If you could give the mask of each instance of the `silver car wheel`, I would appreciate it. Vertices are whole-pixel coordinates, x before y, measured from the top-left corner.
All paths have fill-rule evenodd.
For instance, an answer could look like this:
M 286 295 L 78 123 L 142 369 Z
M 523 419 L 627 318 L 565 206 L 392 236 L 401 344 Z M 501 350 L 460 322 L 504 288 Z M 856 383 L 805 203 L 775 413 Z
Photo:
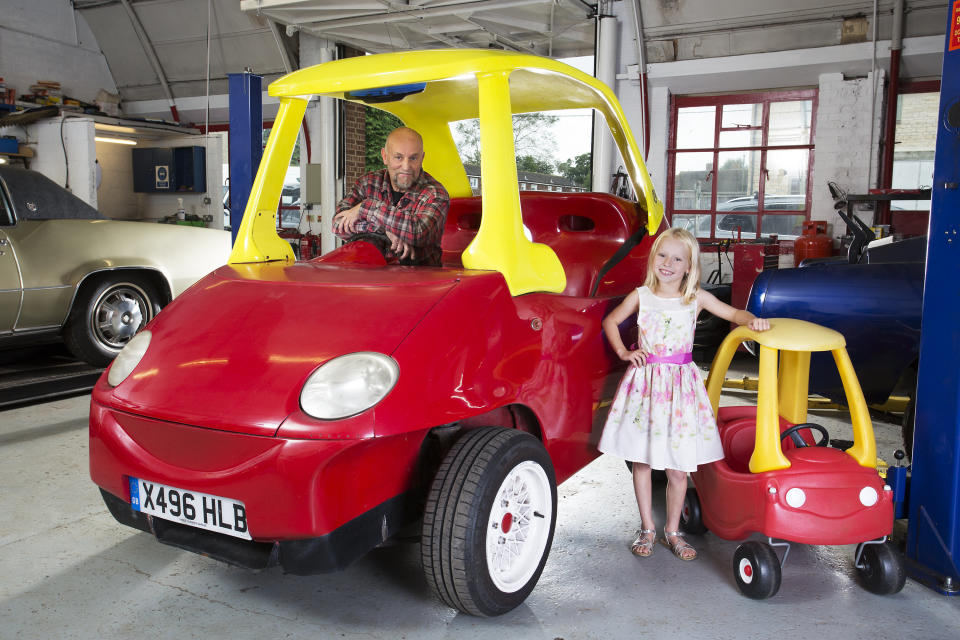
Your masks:
M 143 289 L 131 283 L 120 283 L 103 291 L 91 307 L 90 326 L 97 341 L 107 348 L 113 350 L 119 350 L 152 318 L 152 305 L 149 297 Z

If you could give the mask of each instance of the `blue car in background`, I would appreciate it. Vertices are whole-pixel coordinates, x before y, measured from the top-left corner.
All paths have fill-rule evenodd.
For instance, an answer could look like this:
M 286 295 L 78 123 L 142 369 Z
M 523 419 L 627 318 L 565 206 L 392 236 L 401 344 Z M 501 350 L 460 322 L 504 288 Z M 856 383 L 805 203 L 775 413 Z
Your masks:
M 806 320 L 837 330 L 845 336 L 848 350 L 868 404 L 882 404 L 895 392 L 910 397 L 903 419 L 903 433 L 906 452 L 910 455 L 912 444 L 915 390 L 920 338 L 923 288 L 927 238 L 922 236 L 870 247 L 873 232 L 854 216 L 849 222 L 855 237 L 847 257 L 806 260 L 793 269 L 763 271 L 755 281 L 748 300 L 748 310 L 760 317 L 788 317 Z M 829 353 L 816 353 L 811 358 L 810 391 L 841 403 L 846 403 L 841 382 Z

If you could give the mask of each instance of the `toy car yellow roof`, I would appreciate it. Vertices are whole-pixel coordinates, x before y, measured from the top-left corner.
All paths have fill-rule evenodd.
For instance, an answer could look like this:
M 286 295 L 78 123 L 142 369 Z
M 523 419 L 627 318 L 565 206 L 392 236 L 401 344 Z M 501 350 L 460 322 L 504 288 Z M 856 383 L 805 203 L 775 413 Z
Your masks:
M 604 116 L 635 189 L 646 211 L 648 233 L 656 234 L 664 213 L 620 105 L 608 86 L 572 67 L 548 58 L 502 51 L 455 49 L 380 54 L 339 60 L 296 71 L 270 84 L 269 94 L 280 99 L 280 108 L 245 213 L 230 263 L 292 259 L 292 253 L 276 235 L 267 217 L 278 201 L 282 178 L 309 96 L 319 95 L 368 104 L 392 113 L 421 134 L 424 141 L 424 169 L 440 181 L 454 198 L 472 195 L 470 186 L 450 130 L 450 123 L 475 117 L 480 120 L 483 216 L 479 233 L 461 257 L 466 268 L 500 270 L 514 295 L 532 291 L 563 291 L 566 279 L 556 255 L 546 246 L 523 239 L 516 170 L 512 125 L 512 114 L 549 110 L 592 107 Z

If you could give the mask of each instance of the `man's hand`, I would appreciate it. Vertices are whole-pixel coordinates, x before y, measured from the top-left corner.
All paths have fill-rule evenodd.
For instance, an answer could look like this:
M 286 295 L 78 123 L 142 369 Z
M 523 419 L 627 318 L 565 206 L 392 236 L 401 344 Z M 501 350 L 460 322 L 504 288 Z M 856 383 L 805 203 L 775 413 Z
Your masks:
M 415 259 L 415 252 L 414 248 L 389 231 L 385 231 L 386 235 L 390 242 L 391 251 L 400 259 Z
M 353 207 L 345 210 L 337 214 L 333 217 L 333 231 L 336 233 L 355 233 L 356 225 L 359 217 L 361 204 L 358 204 Z

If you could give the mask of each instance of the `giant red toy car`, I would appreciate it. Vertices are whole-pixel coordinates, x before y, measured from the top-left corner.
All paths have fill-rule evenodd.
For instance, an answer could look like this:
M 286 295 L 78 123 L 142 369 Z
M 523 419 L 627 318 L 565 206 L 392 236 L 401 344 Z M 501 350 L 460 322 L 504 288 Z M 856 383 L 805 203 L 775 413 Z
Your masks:
M 556 515 L 556 486 L 596 457 L 596 437 L 623 366 L 602 340 L 601 318 L 643 279 L 649 247 L 663 214 L 618 102 L 606 86 L 558 61 L 504 52 L 456 50 L 387 54 L 336 61 L 293 73 L 269 87 L 282 101 L 229 264 L 206 277 L 172 304 L 131 342 L 93 390 L 90 425 L 90 473 L 118 521 L 153 533 L 160 541 L 252 568 L 279 564 L 289 573 L 302 574 L 340 569 L 392 536 L 406 523 L 422 518 L 422 559 L 427 580 L 442 601 L 467 613 L 503 614 L 524 600 L 539 578 L 552 542 Z M 443 240 L 444 268 L 389 266 L 371 244 L 354 242 L 310 262 L 297 262 L 274 228 L 282 180 L 310 94 L 371 103 L 396 115 L 424 135 L 425 169 L 444 184 L 453 198 Z M 591 106 L 605 117 L 641 200 L 640 204 L 603 194 L 518 192 L 511 119 L 514 112 Z M 450 122 L 479 116 L 482 144 L 482 197 L 473 197 L 450 132 Z
M 867 406 L 846 350 L 843 335 L 831 329 L 796 319 L 770 319 L 771 329 L 761 333 L 740 326 L 728 335 L 716 355 L 706 384 L 717 421 L 725 458 L 701 467 L 693 475 L 695 488 L 688 489 L 680 522 L 689 533 L 702 533 L 708 529 L 723 539 L 740 540 L 757 531 L 770 539 L 770 544 L 754 540 L 740 544 L 733 558 L 734 577 L 741 592 L 758 600 L 776 595 L 781 581 L 781 562 L 770 545 L 784 547 L 784 562 L 791 542 L 834 545 L 856 544 L 855 567 L 865 587 L 878 594 L 896 593 L 904 586 L 905 577 L 902 556 L 885 542 L 893 527 L 893 493 L 877 473 L 875 440 Z M 830 447 L 826 428 L 807 421 L 808 383 L 811 352 L 830 351 L 838 368 L 850 410 L 854 439 L 853 446 L 845 451 Z M 737 346 L 749 339 L 759 344 L 759 380 L 757 405 L 718 407 L 723 380 Z

